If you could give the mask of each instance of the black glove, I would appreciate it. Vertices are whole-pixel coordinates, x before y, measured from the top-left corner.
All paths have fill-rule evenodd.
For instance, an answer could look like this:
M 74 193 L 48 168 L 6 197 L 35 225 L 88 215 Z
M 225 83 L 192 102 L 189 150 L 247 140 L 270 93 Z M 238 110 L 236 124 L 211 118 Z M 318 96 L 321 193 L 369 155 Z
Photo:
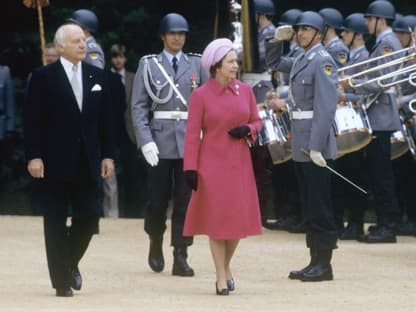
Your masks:
M 233 137 L 233 138 L 240 139 L 246 137 L 250 133 L 250 129 L 247 125 L 243 125 L 243 126 L 236 127 L 228 131 L 229 135 Z
M 183 172 L 188 186 L 195 191 L 197 191 L 198 181 L 198 172 L 194 170 L 187 170 Z

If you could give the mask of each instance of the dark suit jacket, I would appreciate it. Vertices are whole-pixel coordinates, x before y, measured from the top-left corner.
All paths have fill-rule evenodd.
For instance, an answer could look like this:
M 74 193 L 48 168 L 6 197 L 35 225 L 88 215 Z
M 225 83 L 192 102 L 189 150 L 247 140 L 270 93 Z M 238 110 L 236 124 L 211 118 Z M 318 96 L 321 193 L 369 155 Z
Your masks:
M 98 179 L 100 175 L 100 163 L 103 158 L 109 158 L 114 159 L 114 136 L 112 124 L 110 101 L 111 97 L 104 71 L 82 62 L 83 104 L 82 112 L 80 111 L 68 79 L 60 61 L 37 69 L 33 73 L 29 86 L 24 112 L 24 129 L 26 156 L 28 160 L 39 158 L 43 160 L 45 168 L 45 178 L 56 179 L 62 181 L 72 181 L 80 162 L 86 159 L 80 159 L 80 155 L 86 155 L 92 179 Z M 93 91 L 94 87 L 101 90 Z

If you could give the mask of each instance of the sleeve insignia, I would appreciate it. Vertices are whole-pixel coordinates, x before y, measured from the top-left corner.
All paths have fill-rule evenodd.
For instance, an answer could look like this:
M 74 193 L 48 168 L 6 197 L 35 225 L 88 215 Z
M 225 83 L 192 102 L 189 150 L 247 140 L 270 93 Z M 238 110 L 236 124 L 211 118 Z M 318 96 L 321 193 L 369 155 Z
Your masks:
M 92 60 L 94 60 L 98 58 L 98 54 L 96 53 L 90 53 L 89 56 Z
M 389 54 L 393 51 L 392 50 L 390 47 L 384 47 L 383 51 L 384 55 Z
M 330 65 L 326 65 L 325 64 L 324 69 L 325 74 L 329 76 L 330 74 L 331 76 L 332 70 L 332 66 Z
M 339 54 L 338 59 L 341 64 L 344 64 L 347 60 L 347 55 L 342 53 L 343 54 Z

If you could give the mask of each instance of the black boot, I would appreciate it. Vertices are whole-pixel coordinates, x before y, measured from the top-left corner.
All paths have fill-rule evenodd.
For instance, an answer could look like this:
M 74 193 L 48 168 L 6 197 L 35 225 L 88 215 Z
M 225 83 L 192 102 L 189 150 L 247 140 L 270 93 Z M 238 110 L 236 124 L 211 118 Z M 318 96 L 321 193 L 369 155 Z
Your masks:
M 173 256 L 174 254 L 174 260 L 172 272 L 172 275 L 182 276 L 185 277 L 189 277 L 194 276 L 194 272 L 192 268 L 188 265 L 187 260 L 187 248 L 186 246 L 182 246 L 180 247 L 174 247 Z
M 154 272 L 159 272 L 163 271 L 164 267 L 164 260 L 162 248 L 163 238 L 163 236 L 150 236 L 150 245 L 149 250 L 148 263 L 151 268 Z
M 315 265 L 316 265 L 318 259 L 317 258 L 317 252 L 316 250 L 311 248 L 310 250 L 310 254 L 311 258 L 309 265 L 302 269 L 301 270 L 291 271 L 288 277 L 290 278 L 288 279 L 301 279 L 301 278 L 305 272 L 306 272 L 310 269 Z
M 309 271 L 304 272 L 300 278 L 301 281 L 310 282 L 324 281 L 333 280 L 333 276 L 332 267 L 330 263 L 332 256 L 332 250 L 318 250 L 317 263 L 308 270 Z

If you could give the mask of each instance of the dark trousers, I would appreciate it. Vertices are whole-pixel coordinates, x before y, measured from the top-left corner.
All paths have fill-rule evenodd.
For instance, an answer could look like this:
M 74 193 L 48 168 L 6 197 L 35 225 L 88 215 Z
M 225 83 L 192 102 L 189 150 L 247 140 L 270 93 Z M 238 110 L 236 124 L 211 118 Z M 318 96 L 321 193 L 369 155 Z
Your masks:
M 76 180 L 69 182 L 65 182 L 47 179 L 40 180 L 41 200 L 44 214 L 44 228 L 47 258 L 50 276 L 53 288 L 70 286 L 72 268 L 77 266 L 88 246 L 94 232 L 98 225 L 99 199 L 97 182 L 86 176 L 80 176 Z M 70 208 L 72 212 L 71 226 L 67 226 L 67 218 L 70 214 Z
M 299 194 L 298 186 L 294 168 L 294 163 L 292 159 L 283 163 L 273 166 L 272 171 L 272 177 L 274 196 L 274 205 L 276 213 L 277 218 L 286 218 L 290 216 L 296 217 L 299 222 L 302 220 L 301 205 Z
M 348 183 L 338 177 L 333 176 L 332 181 L 332 196 L 335 215 L 335 221 L 338 226 L 343 225 L 344 219 L 344 213 L 348 211 L 348 223 L 354 223 L 359 225 L 363 225 L 364 213 L 368 205 L 368 197 Z M 345 155 L 335 161 L 335 169 L 359 186 L 367 190 L 368 188 L 364 149 L 359 150 Z
M 375 137 L 366 148 L 366 164 L 369 171 L 370 183 L 373 188 L 373 193 L 375 198 L 377 219 L 378 225 L 386 225 L 397 222 L 399 221 L 400 215 L 395 189 L 395 184 L 392 166 L 390 140 L 391 131 L 374 131 L 373 134 Z
M 396 192 L 398 197 L 399 205 L 401 211 L 402 217 L 407 216 L 407 221 L 412 222 L 416 222 L 416 213 L 415 190 L 414 183 L 416 175 L 416 161 L 413 156 L 409 151 L 408 153 L 393 161 L 393 169 L 395 178 L 396 186 Z
M 302 212 L 306 228 L 306 243 L 307 247 L 317 250 L 331 250 L 336 248 L 337 239 L 337 235 L 331 199 L 331 174 L 329 170 L 325 168 L 317 166 L 311 162 L 295 162 L 295 170 L 298 181 L 302 207 Z M 326 160 L 330 166 L 334 162 Z
M 162 236 L 166 228 L 166 223 L 168 203 L 169 199 L 173 196 L 173 208 L 171 232 L 171 246 L 188 246 L 193 244 L 193 237 L 187 237 L 183 236 L 183 228 L 187 208 L 190 198 L 191 190 L 186 183 L 183 171 L 183 159 L 160 159 L 158 165 L 154 167 L 150 167 L 149 174 L 150 201 L 146 211 L 145 220 L 145 230 L 148 235 L 153 236 Z

